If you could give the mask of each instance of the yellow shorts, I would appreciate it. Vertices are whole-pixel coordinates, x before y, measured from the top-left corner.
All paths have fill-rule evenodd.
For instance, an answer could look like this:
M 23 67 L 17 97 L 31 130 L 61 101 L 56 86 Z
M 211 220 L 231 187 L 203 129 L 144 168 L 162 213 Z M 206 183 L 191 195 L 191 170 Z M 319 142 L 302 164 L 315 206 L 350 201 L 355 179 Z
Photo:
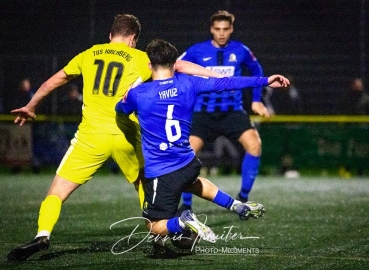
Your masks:
M 136 132 L 132 132 L 128 135 L 119 134 L 115 135 L 109 134 L 88 134 L 77 132 L 71 142 L 71 144 L 56 172 L 59 176 L 69 181 L 79 184 L 83 184 L 90 180 L 95 173 L 109 157 L 113 158 L 119 166 L 125 177 L 130 183 L 134 182 L 138 177 L 139 171 L 144 165 L 142 153 L 140 133 Z

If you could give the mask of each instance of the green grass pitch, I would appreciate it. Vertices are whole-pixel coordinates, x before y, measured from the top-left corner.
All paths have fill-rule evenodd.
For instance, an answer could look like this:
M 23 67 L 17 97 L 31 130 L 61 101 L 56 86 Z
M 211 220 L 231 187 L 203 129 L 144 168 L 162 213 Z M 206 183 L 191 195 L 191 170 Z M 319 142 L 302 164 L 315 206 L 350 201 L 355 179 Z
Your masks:
M 198 198 L 194 199 L 194 212 L 212 228 L 216 234 L 224 236 L 214 244 L 201 241 L 192 253 L 175 249 L 168 240 L 167 246 L 176 252 L 175 257 L 164 259 L 150 259 L 152 245 L 146 237 L 143 221 L 139 219 L 141 213 L 134 188 L 118 175 L 99 173 L 88 183 L 76 191 L 64 204 L 59 221 L 55 227 L 51 239 L 51 246 L 49 250 L 34 255 L 27 262 L 14 264 L 6 262 L 6 255 L 12 248 L 30 241 L 36 234 L 39 205 L 44 198 L 53 176 L 47 173 L 10 175 L 3 173 L 0 176 L 0 210 L 1 250 L 0 269 L 173 269 L 369 269 L 369 178 L 360 178 L 347 180 L 338 178 L 310 178 L 290 179 L 271 177 L 257 177 L 252 194 L 252 199 L 264 204 L 267 210 L 265 217 L 259 220 L 253 219 L 242 223 L 234 213 Z M 236 195 L 240 185 L 239 176 L 220 176 L 210 179 L 230 195 Z M 137 225 L 138 227 L 128 243 L 126 236 L 130 235 Z M 224 237 L 231 228 L 231 235 Z

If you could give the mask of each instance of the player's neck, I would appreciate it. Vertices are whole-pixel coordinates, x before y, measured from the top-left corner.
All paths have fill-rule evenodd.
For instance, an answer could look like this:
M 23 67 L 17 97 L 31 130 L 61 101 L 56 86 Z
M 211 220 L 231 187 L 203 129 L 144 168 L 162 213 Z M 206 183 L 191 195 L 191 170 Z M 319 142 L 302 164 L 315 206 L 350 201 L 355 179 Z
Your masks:
M 224 48 L 228 45 L 228 41 L 224 44 L 222 45 L 218 43 L 214 40 L 211 41 L 211 42 L 214 47 L 219 48 Z
M 158 67 L 156 70 L 152 70 L 152 79 L 155 80 L 165 80 L 170 78 L 174 76 L 174 70 L 166 68 L 162 68 Z
M 128 37 L 117 36 L 112 38 L 111 37 L 110 43 L 123 43 L 128 46 L 130 47 L 130 38 Z

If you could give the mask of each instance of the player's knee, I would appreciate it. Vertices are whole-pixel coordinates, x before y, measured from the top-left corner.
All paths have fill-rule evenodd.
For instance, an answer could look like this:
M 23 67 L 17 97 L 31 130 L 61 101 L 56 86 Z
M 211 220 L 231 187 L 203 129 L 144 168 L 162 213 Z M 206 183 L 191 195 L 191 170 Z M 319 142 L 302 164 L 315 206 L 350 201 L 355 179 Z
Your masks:
M 261 154 L 261 140 L 255 140 L 254 142 L 250 143 L 246 149 L 245 149 L 247 153 L 249 153 L 251 155 L 256 156 L 260 156 Z
M 243 147 L 245 151 L 246 152 L 254 156 L 259 156 L 261 155 L 262 143 L 261 139 L 257 131 L 255 130 L 249 130 L 242 134 L 239 140 Z
M 260 140 L 254 139 L 256 140 L 251 140 L 244 144 L 242 144 L 244 148 L 245 152 L 249 153 L 251 155 L 256 156 L 260 156 L 261 154 L 262 145 L 261 140 Z
M 151 225 L 150 223 L 146 223 L 146 226 L 148 230 L 149 230 L 151 234 L 156 235 L 160 235 L 164 236 L 168 234 L 168 232 L 166 226 L 166 220 L 161 220 L 157 221 L 151 221 Z
M 152 232 L 153 226 L 156 222 L 152 221 L 150 222 L 146 222 L 145 224 L 148 231 Z

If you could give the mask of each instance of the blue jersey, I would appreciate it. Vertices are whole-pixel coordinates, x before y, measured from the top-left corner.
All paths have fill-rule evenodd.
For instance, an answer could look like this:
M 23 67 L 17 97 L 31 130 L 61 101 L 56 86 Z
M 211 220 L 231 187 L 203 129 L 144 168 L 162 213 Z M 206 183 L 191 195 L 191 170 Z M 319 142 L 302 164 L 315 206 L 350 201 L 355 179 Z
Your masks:
M 156 80 L 142 84 L 130 90 L 124 99 L 115 106 L 118 113 L 130 114 L 136 112 L 140 124 L 143 148 L 143 153 L 145 161 L 145 176 L 149 178 L 156 177 L 169 173 L 181 168 L 186 165 L 196 156 L 190 145 L 189 140 L 192 114 L 196 101 L 196 97 L 204 92 L 222 90 L 230 90 L 238 88 L 267 86 L 268 77 L 238 77 L 215 79 L 217 78 L 205 78 L 181 74 L 177 74 L 173 77 L 165 80 Z
M 227 76 L 238 76 L 242 75 L 243 70 L 247 69 L 251 76 L 263 76 L 263 71 L 258 61 L 247 46 L 237 41 L 230 40 L 225 48 L 218 48 L 212 45 L 211 40 L 209 40 L 204 42 L 195 44 L 180 56 L 179 59 L 186 60 L 200 65 L 207 68 L 218 72 Z M 238 90 L 233 92 L 209 93 L 198 96 L 194 112 L 220 112 L 239 111 L 243 110 L 242 90 Z M 261 101 L 262 87 L 253 89 L 253 101 Z

